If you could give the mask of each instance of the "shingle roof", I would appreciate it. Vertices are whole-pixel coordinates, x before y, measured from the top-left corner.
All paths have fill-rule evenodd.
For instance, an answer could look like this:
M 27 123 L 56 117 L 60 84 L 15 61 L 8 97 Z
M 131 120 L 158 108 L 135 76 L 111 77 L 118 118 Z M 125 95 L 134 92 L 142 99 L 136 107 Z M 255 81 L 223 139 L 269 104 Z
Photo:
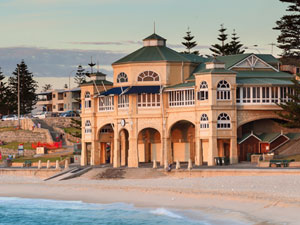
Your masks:
M 153 34 L 149 36 L 142 40 L 166 40 L 166 39 L 154 33 Z
M 189 82 L 185 83 L 182 83 L 171 86 L 166 87 L 165 89 L 177 89 L 182 88 L 193 87 L 195 86 L 195 82 Z
M 222 68 L 214 68 L 212 69 L 205 69 L 194 74 L 208 73 L 217 74 L 234 74 L 238 72 Z
M 267 71 L 257 71 L 253 70 L 255 71 L 236 71 L 238 72 L 237 75 L 238 78 L 260 78 L 264 77 L 269 78 L 287 78 L 292 79 L 293 75 L 290 74 L 285 72 Z
M 283 79 L 265 78 L 237 78 L 236 80 L 237 84 L 241 84 L 245 85 L 249 84 L 262 85 L 267 85 L 265 84 L 272 85 L 293 85 L 293 82 L 291 80 L 287 79 Z
M 82 84 L 79 86 L 86 86 L 93 85 L 94 83 L 95 82 L 96 85 L 104 85 L 102 84 L 107 85 L 113 85 L 113 83 L 109 81 L 105 80 L 95 80 L 94 82 L 93 81 L 89 81 Z
M 148 47 L 143 47 L 128 55 L 113 63 L 113 65 L 116 64 L 128 63 L 133 62 L 148 62 L 159 61 L 180 62 L 192 62 L 188 58 L 181 54 L 165 46 L 146 46 Z
M 300 133 L 288 133 L 284 135 L 286 136 L 290 139 L 292 140 L 299 139 L 300 137 Z
M 264 142 L 269 142 L 269 143 L 281 135 L 281 133 L 263 133 L 257 136 Z

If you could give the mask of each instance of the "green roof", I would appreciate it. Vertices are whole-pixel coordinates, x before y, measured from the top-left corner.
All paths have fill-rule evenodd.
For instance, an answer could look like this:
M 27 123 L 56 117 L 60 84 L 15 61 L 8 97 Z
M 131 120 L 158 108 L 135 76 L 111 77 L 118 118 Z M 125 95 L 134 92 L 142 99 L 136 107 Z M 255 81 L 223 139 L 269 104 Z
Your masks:
M 286 136 L 290 139 L 292 140 L 299 139 L 300 137 L 300 133 L 288 133 L 284 135 Z
M 236 74 L 237 72 L 231 70 L 220 68 L 215 68 L 211 69 L 205 69 L 194 74 L 212 73 L 213 74 Z
M 236 82 L 238 83 L 236 84 L 241 84 L 245 85 L 246 84 L 264 85 L 268 84 L 269 85 L 293 85 L 293 82 L 291 80 L 287 79 L 283 79 L 265 78 L 237 78 Z
M 89 81 L 82 84 L 79 86 L 85 86 L 94 85 L 92 84 L 96 83 L 96 85 L 104 85 L 102 84 L 107 85 L 113 85 L 113 83 L 109 81 L 105 80 L 96 80 L 93 82 L 94 81 Z
M 114 64 L 118 64 L 136 62 L 148 62 L 159 61 L 180 62 L 190 62 L 190 60 L 181 54 L 165 46 L 146 46 L 148 47 L 143 47 L 128 55 L 113 63 Z
M 264 78 L 262 77 L 269 78 L 287 78 L 292 79 L 293 77 L 294 76 L 290 74 L 285 72 L 267 71 L 257 71 L 253 70 L 255 71 L 237 71 L 237 78 Z
M 181 88 L 194 87 L 195 86 L 195 82 L 189 82 L 185 83 L 182 83 L 171 86 L 166 87 L 166 89 L 177 89 Z
M 265 142 L 269 142 L 269 143 L 281 135 L 281 133 L 263 133 L 257 136 L 261 139 L 261 141 Z
M 186 58 L 187 58 L 192 62 L 196 63 L 200 63 L 207 62 L 209 59 L 202 56 L 200 56 L 193 54 L 179 53 L 182 55 Z
M 154 33 L 153 34 L 142 40 L 167 40 L 162 37 Z
M 237 139 L 238 144 L 239 144 L 249 138 L 250 136 L 254 136 L 255 137 L 261 141 L 262 140 L 258 137 L 259 136 L 254 133 L 247 133 L 242 136 L 242 137 Z
M 251 55 L 255 55 L 256 56 L 267 63 L 271 65 L 274 65 L 278 63 L 279 61 L 273 56 L 269 54 L 258 54 L 248 53 L 246 54 L 242 54 L 223 56 L 217 56 L 216 58 L 220 61 L 225 63 L 226 67 L 227 68 L 231 68 L 231 67 L 245 59 Z

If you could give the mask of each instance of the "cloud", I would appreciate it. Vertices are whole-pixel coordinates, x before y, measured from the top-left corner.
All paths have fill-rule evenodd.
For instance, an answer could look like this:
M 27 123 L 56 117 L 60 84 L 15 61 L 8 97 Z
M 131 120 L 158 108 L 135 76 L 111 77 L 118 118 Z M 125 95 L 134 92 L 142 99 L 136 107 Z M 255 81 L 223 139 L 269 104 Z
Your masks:
M 120 45 L 137 44 L 142 44 L 142 42 L 140 41 L 121 41 L 117 42 L 66 42 L 70 44 L 81 45 Z
M 83 50 L 75 49 L 71 50 L 57 49 L 49 49 L 30 47 L 9 47 L 5 48 L 0 48 L 0 66 L 7 77 L 15 70 L 17 64 L 23 59 L 34 76 L 43 77 L 68 77 L 71 71 L 76 69 L 79 64 L 83 65 L 89 71 L 89 67 L 87 65 L 93 56 L 93 61 L 97 62 L 98 60 L 100 66 L 100 70 L 109 75 L 112 75 L 112 69 L 110 65 L 115 61 L 123 57 L 126 53 L 117 52 L 100 50 Z

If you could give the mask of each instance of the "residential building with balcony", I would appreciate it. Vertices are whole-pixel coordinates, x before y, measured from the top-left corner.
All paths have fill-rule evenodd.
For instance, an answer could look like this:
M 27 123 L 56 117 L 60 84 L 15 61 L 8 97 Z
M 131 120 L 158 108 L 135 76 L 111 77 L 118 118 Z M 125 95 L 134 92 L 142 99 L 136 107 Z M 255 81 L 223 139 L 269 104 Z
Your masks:
M 297 136 L 292 134 L 295 130 L 283 129 L 277 122 L 281 120 L 276 112 L 281 110 L 277 103 L 291 101 L 288 94 L 292 91 L 292 75 L 279 70 L 279 61 L 271 55 L 265 54 L 244 54 L 218 57 L 210 59 L 194 55 L 181 54 L 167 47 L 165 39 L 155 33 L 143 40 L 143 47 L 113 63 L 113 84 L 98 83 L 90 82 L 81 86 L 82 122 L 82 152 L 81 165 L 96 165 L 110 163 L 115 167 L 125 166 L 138 167 L 140 163 L 144 163 L 156 161 L 163 165 L 167 163 L 192 161 L 196 165 L 215 166 L 215 157 L 225 157 L 233 164 L 246 160 L 248 155 L 254 153 L 266 153 L 276 148 Z
M 61 113 L 69 111 L 73 111 L 80 110 L 81 108 L 81 100 L 80 102 L 81 95 L 80 88 L 74 88 L 72 89 L 57 89 L 39 93 L 38 96 L 38 100 L 37 105 L 42 107 L 43 111 L 51 112 L 56 113 Z

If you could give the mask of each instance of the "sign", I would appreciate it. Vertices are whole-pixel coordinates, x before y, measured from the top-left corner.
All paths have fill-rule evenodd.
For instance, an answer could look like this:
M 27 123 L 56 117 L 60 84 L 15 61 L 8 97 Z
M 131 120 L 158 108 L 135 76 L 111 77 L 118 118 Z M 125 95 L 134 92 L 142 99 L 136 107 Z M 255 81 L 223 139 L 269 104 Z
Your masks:
M 20 156 L 24 156 L 24 145 L 23 144 L 19 144 L 18 147 L 18 155 Z
M 122 119 L 121 121 L 121 125 L 123 128 L 126 124 L 126 123 L 125 119 Z

